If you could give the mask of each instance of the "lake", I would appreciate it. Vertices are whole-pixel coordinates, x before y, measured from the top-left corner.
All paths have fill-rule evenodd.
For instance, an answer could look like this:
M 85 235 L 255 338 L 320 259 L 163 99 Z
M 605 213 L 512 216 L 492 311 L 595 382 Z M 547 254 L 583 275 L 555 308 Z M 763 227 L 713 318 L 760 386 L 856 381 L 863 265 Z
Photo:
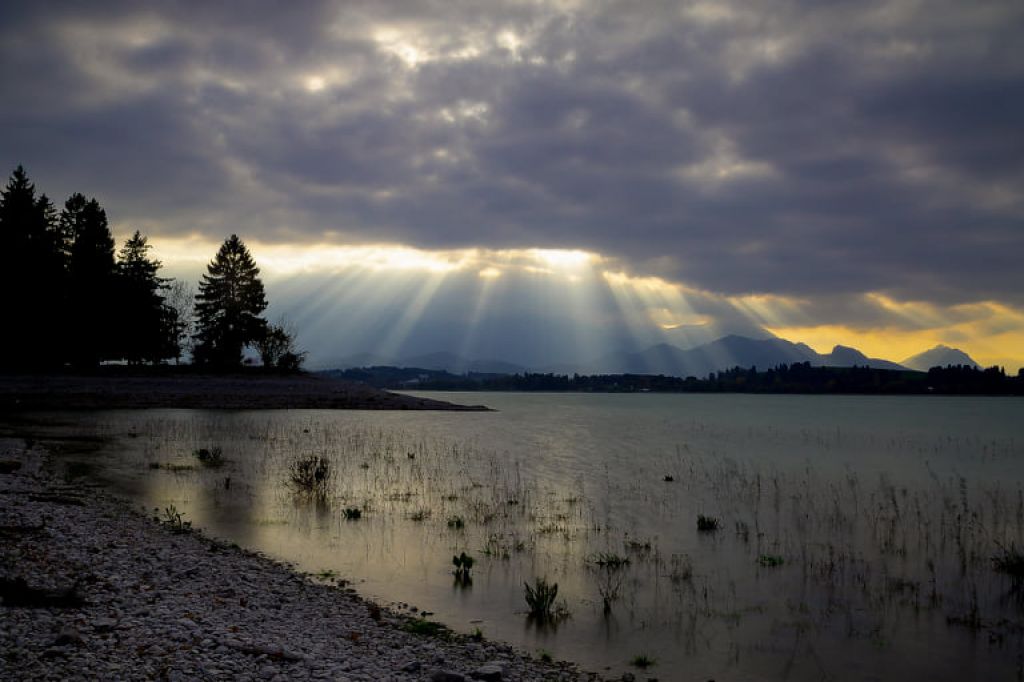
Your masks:
M 1003 679 L 1021 675 L 1024 645 L 1024 400 L 1012 398 L 614 394 L 429 393 L 430 397 L 494 407 L 493 413 L 345 411 L 208 411 L 164 410 L 35 415 L 51 432 L 103 437 L 102 448 L 62 455 L 71 473 L 88 473 L 165 519 L 168 507 L 209 534 L 290 562 L 326 580 L 347 579 L 364 596 L 411 612 L 413 607 L 461 632 L 508 641 L 528 651 L 578 661 L 586 669 L 667 679 L 730 680 Z M 553 619 L 530 618 L 523 588 L 540 578 L 559 585 Z M 321 496 L 304 492 L 292 481 L 299 460 L 326 459 L 329 473 Z M 464 552 L 475 560 L 466 580 L 453 576 L 452 556 Z M 221 454 L 211 467 L 194 454 L 201 449 Z

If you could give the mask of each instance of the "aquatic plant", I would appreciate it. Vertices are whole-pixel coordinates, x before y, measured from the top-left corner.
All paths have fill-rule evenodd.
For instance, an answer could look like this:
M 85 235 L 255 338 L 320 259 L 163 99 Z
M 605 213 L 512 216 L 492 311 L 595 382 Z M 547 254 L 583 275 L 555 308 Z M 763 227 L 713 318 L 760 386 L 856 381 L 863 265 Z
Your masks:
M 713 532 L 719 530 L 720 522 L 717 517 L 706 516 L 702 514 L 699 514 L 697 520 L 697 530 L 700 532 Z
M 600 553 L 592 560 L 597 567 L 598 583 L 598 592 L 602 599 L 604 614 L 610 614 L 612 610 L 612 603 L 618 599 L 622 583 L 624 579 L 624 569 L 630 565 L 630 559 L 613 553 Z
M 630 665 L 638 668 L 645 669 L 651 666 L 655 665 L 656 661 L 645 653 L 641 653 L 633 657 L 630 662 Z
M 769 568 L 782 566 L 784 562 L 783 557 L 779 555 L 765 554 L 761 554 L 758 558 L 758 563 L 760 566 Z
M 173 532 L 178 533 L 183 533 L 188 532 L 191 528 L 192 522 L 183 520 L 183 514 L 179 512 L 173 504 L 169 504 L 163 511 L 164 517 L 161 522 Z
M 455 567 L 454 575 L 457 581 L 464 585 L 472 582 L 470 573 L 475 561 L 473 557 L 462 552 L 458 555 L 453 555 L 452 562 Z
M 316 456 L 311 456 L 294 460 L 289 467 L 289 481 L 298 491 L 321 498 L 326 497 L 332 473 L 329 460 L 325 458 Z
M 537 577 L 535 580 L 535 584 L 532 588 L 528 583 L 524 582 L 524 597 L 529 609 L 529 617 L 542 622 L 552 619 L 555 614 L 554 606 L 558 591 L 558 583 L 549 584 L 544 578 Z
M 221 446 L 215 446 L 209 449 L 205 448 L 200 448 L 193 451 L 193 456 L 204 466 L 210 468 L 218 468 L 224 465 L 223 453 Z

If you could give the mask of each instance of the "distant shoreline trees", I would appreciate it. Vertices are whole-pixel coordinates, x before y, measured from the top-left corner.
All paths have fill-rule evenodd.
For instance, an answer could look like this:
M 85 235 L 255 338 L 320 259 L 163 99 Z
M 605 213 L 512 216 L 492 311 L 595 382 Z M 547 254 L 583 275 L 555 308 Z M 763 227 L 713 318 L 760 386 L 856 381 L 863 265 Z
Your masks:
M 288 371 L 299 370 L 304 354 L 294 349 L 294 334 L 280 326 L 271 325 L 260 316 L 268 304 L 254 259 L 236 234 L 228 238 L 208 267 L 195 298 L 188 284 L 158 276 L 162 264 L 149 256 L 149 240 L 137 230 L 117 252 L 105 212 L 97 200 L 77 192 L 68 198 L 60 215 L 46 195 L 38 193 L 20 164 L 0 192 L 0 307 L 6 316 L 4 333 L 0 333 L 0 369 L 33 371 L 66 367 L 89 368 L 105 363 L 156 364 L 179 359 L 190 349 L 195 363 L 218 371 L 240 367 L 245 346 L 257 349 L 267 367 Z

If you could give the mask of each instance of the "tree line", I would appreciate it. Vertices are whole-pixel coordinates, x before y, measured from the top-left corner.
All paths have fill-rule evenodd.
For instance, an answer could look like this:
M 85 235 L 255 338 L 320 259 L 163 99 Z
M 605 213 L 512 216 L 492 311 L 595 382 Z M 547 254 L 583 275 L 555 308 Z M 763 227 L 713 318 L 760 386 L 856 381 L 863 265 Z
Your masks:
M 1024 369 L 1016 376 L 1008 376 L 1003 368 L 978 369 L 968 366 L 935 367 L 926 372 L 878 369 L 865 366 L 845 367 L 813 366 L 808 362 L 781 365 L 764 370 L 737 367 L 712 374 L 704 378 L 635 374 L 563 375 L 550 373 L 496 374 L 484 373 L 452 374 L 446 371 L 415 368 L 375 367 L 329 371 L 331 377 L 364 382 L 380 388 L 393 389 L 575 392 L 761 393 L 856 394 L 1024 395 Z
M 188 283 L 159 276 L 162 264 L 151 256 L 147 237 L 137 230 L 117 250 L 105 211 L 96 199 L 76 193 L 68 198 L 60 212 L 46 195 L 38 192 L 20 165 L 0 192 L 0 307 L 7 317 L 0 339 L 0 369 L 35 370 L 68 367 L 87 368 L 111 361 L 132 364 L 178 362 L 190 351 L 193 363 L 212 369 L 233 369 L 242 364 L 245 347 L 256 349 L 264 366 L 297 371 L 304 355 L 296 350 L 294 334 L 283 324 L 270 324 L 262 315 L 268 305 L 259 270 L 245 244 L 234 234 L 223 243 L 202 277 L 195 297 Z

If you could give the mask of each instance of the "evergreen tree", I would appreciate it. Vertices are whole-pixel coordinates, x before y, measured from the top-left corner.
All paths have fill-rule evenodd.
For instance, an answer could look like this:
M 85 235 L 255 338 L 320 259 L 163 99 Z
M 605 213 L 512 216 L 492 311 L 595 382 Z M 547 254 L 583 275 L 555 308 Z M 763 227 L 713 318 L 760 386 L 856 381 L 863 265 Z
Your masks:
M 137 231 L 125 243 L 118 255 L 117 263 L 120 318 L 118 329 L 116 350 L 120 356 L 132 363 L 147 361 L 155 363 L 167 358 L 179 356 L 177 310 L 167 305 L 163 292 L 168 288 L 167 280 L 156 275 L 162 265 L 159 261 L 149 258 L 148 252 L 151 247 L 147 242 L 147 238 Z
M 0 366 L 18 369 L 60 364 L 61 322 L 64 310 L 62 297 L 63 273 L 62 244 L 53 205 L 45 195 L 36 196 L 34 186 L 20 164 L 0 194 L 0 307 L 6 317 L 6 328 L 0 336 Z
M 264 288 L 252 256 L 237 235 L 231 235 L 224 243 L 202 277 L 196 303 L 197 329 L 194 362 L 225 368 L 238 366 L 241 362 L 243 347 L 258 341 L 265 335 L 267 323 L 260 315 L 267 307 Z
M 71 360 L 77 365 L 90 366 L 118 355 L 114 347 L 116 317 L 115 298 L 116 294 L 114 244 L 105 212 L 95 199 L 87 200 L 82 194 L 76 193 L 67 200 L 60 219 L 61 233 L 65 240 L 70 239 L 67 267 L 69 291 L 69 321 L 74 337 Z

